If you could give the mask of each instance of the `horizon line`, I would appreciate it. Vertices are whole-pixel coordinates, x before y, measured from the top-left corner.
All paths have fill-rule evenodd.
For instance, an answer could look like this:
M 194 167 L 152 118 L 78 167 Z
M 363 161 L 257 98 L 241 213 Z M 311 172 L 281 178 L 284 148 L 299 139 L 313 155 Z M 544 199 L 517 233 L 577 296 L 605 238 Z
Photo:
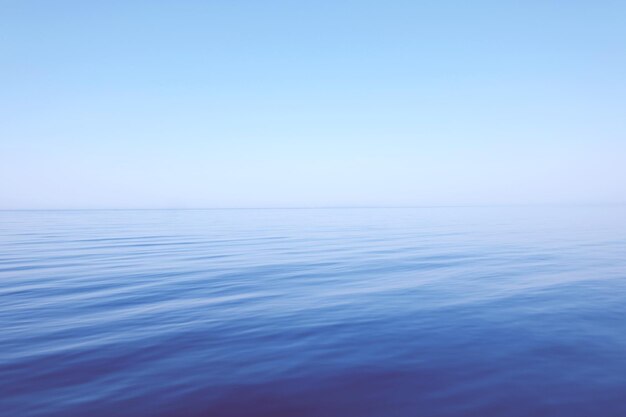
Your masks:
M 341 209 L 410 209 L 433 208 L 475 208 L 498 207 L 531 207 L 554 206 L 617 206 L 626 205 L 626 202 L 603 202 L 601 203 L 528 203 L 474 204 L 432 205 L 427 205 L 387 206 L 383 205 L 379 206 L 372 205 L 338 206 L 283 206 L 219 207 L 156 207 L 134 208 L 127 207 L 105 208 L 0 208 L 0 212 L 13 211 L 169 211 L 192 211 L 225 210 L 318 210 Z

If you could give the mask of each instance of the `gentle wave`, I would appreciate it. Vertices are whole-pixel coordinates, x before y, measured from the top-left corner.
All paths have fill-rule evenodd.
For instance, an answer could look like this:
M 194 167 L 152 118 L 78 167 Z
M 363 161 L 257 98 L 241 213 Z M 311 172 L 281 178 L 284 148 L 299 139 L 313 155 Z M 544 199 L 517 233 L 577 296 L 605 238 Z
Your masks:
M 508 208 L 448 208 L 293 210 L 0 211 L 0 403 L 2 416 L 462 416 L 626 416 L 623 394 L 626 387 L 626 225 L 623 207 Z

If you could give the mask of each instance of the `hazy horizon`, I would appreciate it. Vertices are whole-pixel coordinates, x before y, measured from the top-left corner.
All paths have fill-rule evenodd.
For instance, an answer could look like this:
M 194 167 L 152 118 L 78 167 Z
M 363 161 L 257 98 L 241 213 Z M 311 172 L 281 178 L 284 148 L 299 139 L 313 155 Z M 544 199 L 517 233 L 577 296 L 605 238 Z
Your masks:
M 7 1 L 0 6 L 0 75 L 3 81 L 0 111 L 0 209 L 87 209 L 384 207 L 573 204 L 624 204 L 626 184 L 626 55 L 624 51 L 626 2 L 556 2 L 422 2 L 394 1 L 387 3 L 347 1 L 287 2 L 151 2 Z
M 229 207 L 133 207 L 113 207 L 91 208 L 72 207 L 64 208 L 0 208 L 0 211 L 144 211 L 166 211 L 170 210 L 174 211 L 233 210 L 317 210 L 382 209 L 417 209 L 474 208 L 478 209 L 483 208 L 521 208 L 525 207 L 532 208 L 551 207 L 555 208 L 562 207 L 610 207 L 626 205 L 626 202 L 606 202 L 604 203 L 554 203 L 504 204 L 442 205 L 386 206 L 382 205 L 376 206 L 288 206 L 251 206 Z

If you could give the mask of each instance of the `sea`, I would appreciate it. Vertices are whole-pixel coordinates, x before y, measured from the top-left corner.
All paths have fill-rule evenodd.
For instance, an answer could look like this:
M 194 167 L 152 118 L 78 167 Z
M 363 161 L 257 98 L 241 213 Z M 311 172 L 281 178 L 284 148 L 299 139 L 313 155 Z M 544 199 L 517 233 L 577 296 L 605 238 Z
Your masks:
M 4 417 L 168 417 L 173 416 L 356 417 L 537 416 L 626 417 L 626 206 L 541 206 L 271 209 L 0 211 L 0 415 Z

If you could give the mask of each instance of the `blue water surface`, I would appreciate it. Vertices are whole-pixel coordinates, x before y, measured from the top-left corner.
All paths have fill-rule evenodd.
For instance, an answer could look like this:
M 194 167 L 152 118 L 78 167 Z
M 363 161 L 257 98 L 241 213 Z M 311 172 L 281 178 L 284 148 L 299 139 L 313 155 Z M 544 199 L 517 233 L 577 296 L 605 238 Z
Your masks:
M 368 209 L 57 211 L 0 211 L 0 416 L 108 416 L 322 416 L 326 417 L 461 416 L 626 416 L 626 207 L 531 207 Z

